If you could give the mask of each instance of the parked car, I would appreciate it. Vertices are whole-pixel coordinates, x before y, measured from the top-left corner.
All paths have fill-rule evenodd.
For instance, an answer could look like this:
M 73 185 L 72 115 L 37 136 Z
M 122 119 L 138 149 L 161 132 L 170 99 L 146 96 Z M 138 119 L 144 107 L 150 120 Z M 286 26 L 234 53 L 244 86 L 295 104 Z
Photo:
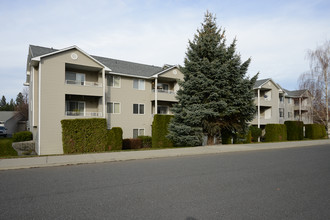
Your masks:
M 0 136 L 8 137 L 7 136 L 7 130 L 4 126 L 0 126 Z
M 5 122 L 4 121 L 0 121 L 0 128 L 2 125 L 3 127 Z

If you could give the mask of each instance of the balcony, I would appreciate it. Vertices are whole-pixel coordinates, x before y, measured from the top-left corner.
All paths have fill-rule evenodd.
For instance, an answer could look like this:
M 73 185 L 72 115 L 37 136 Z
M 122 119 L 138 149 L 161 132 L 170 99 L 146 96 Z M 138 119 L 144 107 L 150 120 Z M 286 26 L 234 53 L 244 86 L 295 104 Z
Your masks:
M 175 92 L 172 90 L 157 89 L 157 99 L 158 101 L 162 101 L 177 102 L 177 99 L 175 97 Z M 151 100 L 154 101 L 155 99 L 155 89 L 152 89 L 152 93 L 153 92 L 151 96 Z
M 85 86 L 100 87 L 102 87 L 102 83 L 96 82 L 83 81 L 71 80 L 66 80 L 66 84 L 74 85 Z
M 89 117 L 102 117 L 103 113 L 102 115 L 102 112 L 83 112 L 76 110 L 78 111 L 67 111 L 65 112 L 66 116 L 74 116 Z

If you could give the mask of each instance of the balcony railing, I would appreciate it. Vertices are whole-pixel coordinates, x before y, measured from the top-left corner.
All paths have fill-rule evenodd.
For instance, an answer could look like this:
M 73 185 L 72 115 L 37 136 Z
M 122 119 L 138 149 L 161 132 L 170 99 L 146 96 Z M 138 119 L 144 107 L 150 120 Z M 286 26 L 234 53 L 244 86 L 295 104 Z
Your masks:
M 176 93 L 172 90 L 171 90 L 157 89 L 158 94 L 159 93 L 163 93 L 174 94 Z M 152 89 L 153 92 L 155 92 L 155 89 Z
M 72 111 L 66 111 L 66 116 L 75 116 L 90 117 L 102 117 L 102 112 L 88 112 Z
M 102 87 L 102 83 L 97 82 L 83 81 L 70 80 L 66 80 L 66 84 L 76 85 L 89 86 L 98 87 Z

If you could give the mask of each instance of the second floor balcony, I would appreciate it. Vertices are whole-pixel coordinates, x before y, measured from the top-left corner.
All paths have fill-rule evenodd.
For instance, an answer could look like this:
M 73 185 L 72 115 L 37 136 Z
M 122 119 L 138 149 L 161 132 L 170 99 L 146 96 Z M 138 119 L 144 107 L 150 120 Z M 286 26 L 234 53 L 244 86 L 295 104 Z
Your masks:
M 66 80 L 66 84 L 75 85 L 86 86 L 101 87 L 102 87 L 102 83 L 96 82 L 87 81 L 73 80 Z

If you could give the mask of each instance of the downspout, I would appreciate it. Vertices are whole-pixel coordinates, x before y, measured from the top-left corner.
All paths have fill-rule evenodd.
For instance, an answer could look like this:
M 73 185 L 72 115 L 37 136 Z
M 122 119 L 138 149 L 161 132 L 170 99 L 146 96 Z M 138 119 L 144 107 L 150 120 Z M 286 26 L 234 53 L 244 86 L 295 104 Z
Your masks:
M 156 76 L 155 81 L 155 109 L 154 114 L 157 114 L 158 110 L 158 91 L 157 87 L 158 83 L 158 76 Z
M 258 114 L 257 112 L 258 116 L 257 118 L 258 120 L 258 128 L 260 128 L 260 88 L 258 88 Z M 258 142 L 260 142 L 260 137 L 258 137 Z
M 39 62 L 38 76 L 39 74 L 38 85 L 39 83 L 38 88 L 38 147 L 37 145 L 38 151 L 38 155 L 41 155 L 41 148 L 40 144 L 41 136 L 41 59 Z
M 302 121 L 301 108 L 302 108 L 301 104 L 302 106 L 301 96 L 299 99 L 299 117 L 300 121 Z
M 102 99 L 103 103 L 102 102 L 103 106 L 103 110 L 102 108 L 103 113 L 102 114 L 103 118 L 106 118 L 105 110 L 105 106 L 106 100 L 105 101 L 106 97 L 105 88 L 106 87 L 105 80 L 105 70 L 103 67 L 102 72 L 102 79 L 103 95 Z

